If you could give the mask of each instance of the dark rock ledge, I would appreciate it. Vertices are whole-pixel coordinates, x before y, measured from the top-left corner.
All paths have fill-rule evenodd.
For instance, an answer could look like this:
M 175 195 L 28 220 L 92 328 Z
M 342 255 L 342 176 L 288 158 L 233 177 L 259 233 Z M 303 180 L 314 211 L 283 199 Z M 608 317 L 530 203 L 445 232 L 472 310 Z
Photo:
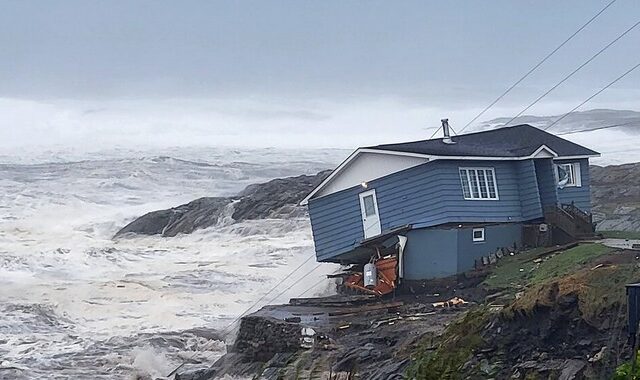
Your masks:
M 237 195 L 232 197 L 206 197 L 169 209 L 150 212 L 134 220 L 116 233 L 115 238 L 134 234 L 151 235 L 161 235 L 165 237 L 172 237 L 181 233 L 188 234 L 200 229 L 211 227 L 230 217 L 233 223 L 248 220 L 268 218 L 286 218 L 304 215 L 305 209 L 297 205 L 306 195 L 329 175 L 330 171 L 326 170 L 314 175 L 305 175 L 275 179 L 265 183 L 255 184 L 250 185 Z

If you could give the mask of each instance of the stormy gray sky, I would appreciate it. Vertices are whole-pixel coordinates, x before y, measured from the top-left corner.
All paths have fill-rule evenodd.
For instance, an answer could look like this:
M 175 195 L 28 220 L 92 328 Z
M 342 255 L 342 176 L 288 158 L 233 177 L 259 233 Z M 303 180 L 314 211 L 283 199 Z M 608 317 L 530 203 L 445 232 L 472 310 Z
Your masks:
M 98 146 L 117 144 L 190 144 L 272 146 L 349 146 L 428 137 L 442 116 L 451 118 L 453 126 L 464 124 L 552 49 L 610 1 L 254 1 L 28 1 L 0 0 L 0 147 L 88 143 Z M 640 1 L 619 0 L 480 120 L 514 114 L 640 19 Z M 640 60 L 640 26 L 526 113 L 542 115 L 564 113 Z M 589 103 L 583 109 L 602 107 L 640 110 L 640 69 Z

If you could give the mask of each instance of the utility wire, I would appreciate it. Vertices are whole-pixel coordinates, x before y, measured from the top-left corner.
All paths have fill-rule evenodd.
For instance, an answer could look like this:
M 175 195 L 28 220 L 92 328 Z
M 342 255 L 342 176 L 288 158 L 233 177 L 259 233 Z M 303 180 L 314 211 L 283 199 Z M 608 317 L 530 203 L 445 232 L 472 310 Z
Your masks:
M 223 337 L 226 337 L 228 334 L 227 330 L 232 326 L 240 319 L 267 297 L 271 293 L 295 273 L 299 270 L 316 255 L 311 255 L 297 267 L 275 285 L 267 292 L 264 294 L 248 308 L 246 309 L 226 326 L 221 331 Z M 191 357 L 184 361 L 167 375 L 169 378 L 175 374 L 180 369 L 189 361 L 193 359 L 198 355 L 195 352 Z M 300 281 L 304 276 L 285 289 L 285 291 L 289 289 Z M 206 349 L 208 345 L 213 343 L 213 341 L 204 345 L 202 349 Z M 319 263 L 313 270 L 317 269 L 320 265 Z M 279 297 L 281 295 L 277 295 L 274 299 Z
M 226 330 L 234 324 L 262 301 L 265 300 L 268 295 L 275 290 L 280 286 L 295 273 L 316 256 L 312 254 L 303 262 L 275 285 L 266 293 L 251 305 L 250 307 L 245 310 L 227 325 L 221 332 L 226 332 Z
M 638 21 L 624 32 L 612 41 L 606 45 L 589 59 L 580 65 L 569 74 L 556 84 L 549 89 L 507 122 L 504 126 L 507 126 L 517 118 L 529 109 L 570 78 L 588 64 L 605 51 L 619 40 L 626 35 L 640 24 L 640 21 Z
M 598 95 L 617 82 L 632 72 L 640 66 L 640 62 L 632 67 L 624 73 L 612 81 L 592 95 L 579 104 L 571 110 L 560 117 L 548 126 L 542 129 L 545 131 L 549 129 L 563 119 L 572 113 Z
M 318 264 L 302 276 L 295 282 L 290 285 L 277 295 L 270 300 L 269 303 L 273 302 L 283 295 L 294 286 L 304 279 L 312 273 L 322 265 L 323 264 Z
M 485 113 L 532 73 L 536 70 L 553 55 L 590 24 L 606 10 L 618 0 L 613 0 L 592 17 L 584 24 L 541 60 L 526 73 L 486 107 L 463 127 L 460 131 L 461 133 L 481 116 Z
M 304 292 L 299 295 L 298 296 L 298 297 L 302 297 L 303 296 L 316 287 L 327 280 L 327 279 L 324 275 L 318 282 L 314 283 L 311 287 L 307 288 Z
M 636 120 L 638 121 L 633 121 L 625 123 L 616 124 L 610 125 L 591 128 L 588 128 L 557 133 L 554 135 L 559 136 L 566 135 L 584 132 L 588 132 L 606 129 L 613 128 L 621 127 L 622 126 L 631 125 L 637 123 L 640 125 L 640 120 Z M 551 127 L 550 126 L 546 128 L 547 129 Z
M 272 303 L 289 290 L 321 266 L 323 264 L 317 264 L 316 266 L 299 278 L 295 282 L 290 285 L 277 295 L 267 302 Z M 170 378 L 178 372 L 188 361 L 192 360 L 198 355 L 196 351 L 189 359 L 184 361 L 177 367 L 166 376 Z M 235 323 L 242 315 L 230 323 L 227 328 Z M 313 287 L 306 290 L 303 294 L 307 292 L 320 283 L 321 282 L 317 282 Z M 212 354 L 205 356 L 204 360 L 208 360 L 211 358 Z M 226 337 L 232 331 L 229 331 L 221 336 Z M 202 349 L 208 348 L 207 346 L 213 342 L 204 345 Z M 301 267 L 300 265 L 294 272 Z M 253 307 L 246 310 L 245 313 Z M 227 329 L 225 328 L 223 332 Z

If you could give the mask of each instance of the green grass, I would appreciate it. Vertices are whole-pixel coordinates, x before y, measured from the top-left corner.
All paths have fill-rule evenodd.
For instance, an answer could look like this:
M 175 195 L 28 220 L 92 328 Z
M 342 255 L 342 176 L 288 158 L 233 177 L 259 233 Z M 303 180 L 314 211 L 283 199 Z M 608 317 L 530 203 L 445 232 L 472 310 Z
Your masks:
M 491 273 L 484 282 L 484 286 L 489 289 L 496 290 L 513 287 L 515 285 L 524 283 L 530 272 L 535 265 L 530 259 L 534 258 L 544 250 L 541 247 L 512 256 L 506 256 L 499 260 L 495 267 L 492 269 Z
M 531 285 L 545 281 L 549 279 L 559 277 L 576 270 L 596 258 L 613 250 L 614 249 L 598 244 L 582 244 L 568 250 L 555 253 L 553 257 L 549 257 L 537 264 L 532 260 L 544 250 L 537 248 L 514 256 L 503 257 L 485 280 L 483 285 L 489 290 L 514 289 L 527 285 Z
M 578 306 L 583 319 L 592 326 L 599 328 L 608 320 L 602 317 L 604 311 L 615 307 L 619 309 L 625 304 L 625 283 L 636 282 L 640 277 L 640 269 L 634 261 L 596 267 L 594 262 L 600 257 L 616 250 L 600 244 L 580 244 L 573 248 L 557 252 L 544 258 L 538 263 L 533 262 L 545 249 L 536 249 L 503 258 L 491 269 L 491 273 L 482 284 L 490 290 L 508 290 L 501 295 L 506 307 L 497 313 L 502 318 L 511 318 L 517 315 L 532 315 L 540 307 L 555 307 L 560 296 L 577 295 Z M 411 379 L 449 379 L 486 378 L 491 373 L 481 373 L 482 369 L 477 362 L 472 361 L 465 365 L 486 343 L 482 334 L 489 321 L 496 316 L 495 311 L 485 305 L 479 305 L 471 309 L 455 322 L 448 326 L 436 346 L 432 347 L 433 341 L 424 339 L 412 356 L 412 360 L 406 376 Z M 516 299 L 512 294 L 521 289 L 523 293 Z M 620 311 L 620 320 L 624 320 L 624 312 Z
M 575 271 L 594 259 L 605 254 L 613 251 L 615 249 L 599 244 L 583 244 L 556 255 L 541 263 L 539 268 L 532 272 L 530 283 L 535 284 L 554 278 L 562 276 Z
M 637 282 L 640 277 L 640 271 L 635 262 L 589 268 L 588 266 L 563 276 L 544 281 L 527 288 L 522 295 L 502 311 L 502 316 L 509 318 L 519 315 L 532 315 L 539 307 L 554 307 L 561 298 L 568 295 L 577 296 L 580 313 L 583 320 L 597 328 L 601 328 L 603 323 L 609 323 L 606 317 L 603 321 L 601 316 L 606 315 L 605 311 L 617 307 L 619 318 L 625 319 L 624 305 L 626 305 L 625 284 Z
M 597 231 L 600 233 L 606 238 L 631 239 L 640 239 L 640 231 Z
M 630 380 L 628 379 L 636 380 L 640 379 L 640 366 L 637 364 L 640 363 L 640 351 L 637 351 L 635 360 L 636 364 L 632 372 L 632 364 L 628 362 L 624 363 L 618 367 L 616 369 L 612 377 L 612 380 Z

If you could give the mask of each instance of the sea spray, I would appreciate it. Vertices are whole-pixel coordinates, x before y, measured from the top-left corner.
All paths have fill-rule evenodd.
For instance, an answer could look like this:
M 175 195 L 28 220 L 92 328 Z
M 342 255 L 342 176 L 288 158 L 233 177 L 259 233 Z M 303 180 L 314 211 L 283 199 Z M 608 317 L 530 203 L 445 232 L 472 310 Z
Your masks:
M 181 158 L 163 156 L 119 151 L 66 160 L 65 154 L 52 155 L 50 159 L 18 158 L 0 165 L 0 264 L 0 355 L 3 359 L 0 378 L 24 379 L 65 378 L 121 379 L 145 372 L 152 377 L 185 360 L 193 367 L 205 367 L 225 352 L 225 343 L 214 333 L 225 328 L 278 281 L 314 253 L 308 221 L 304 215 L 283 219 L 264 219 L 230 223 L 231 206 L 214 227 L 171 238 L 144 236 L 114 241 L 110 238 L 121 226 L 146 212 L 171 207 L 204 196 L 231 196 L 250 184 L 278 177 L 314 173 L 336 165 L 341 155 L 330 158 L 324 150 L 315 156 L 309 152 L 240 152 L 210 149 L 175 149 L 170 152 Z M 303 279 L 276 302 L 283 302 L 305 290 L 334 267 L 328 264 L 315 272 L 313 278 Z M 312 259 L 299 273 L 304 273 L 314 264 Z M 285 286 L 299 280 L 294 275 Z M 269 302 L 278 291 L 264 299 Z

